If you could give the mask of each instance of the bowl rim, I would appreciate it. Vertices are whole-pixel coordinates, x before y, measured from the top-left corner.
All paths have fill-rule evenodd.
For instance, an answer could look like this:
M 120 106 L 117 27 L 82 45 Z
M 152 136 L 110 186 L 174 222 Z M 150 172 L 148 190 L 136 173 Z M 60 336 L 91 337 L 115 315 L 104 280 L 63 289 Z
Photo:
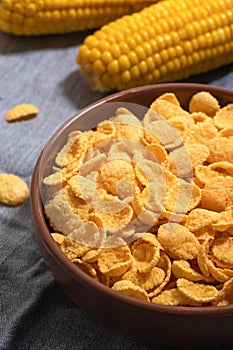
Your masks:
M 134 307 L 147 310 L 153 312 L 165 314 L 195 316 L 209 317 L 210 316 L 214 317 L 223 315 L 225 316 L 233 314 L 233 305 L 219 306 L 203 306 L 199 307 L 185 306 L 174 306 L 162 305 L 148 302 L 124 295 L 111 289 L 87 274 L 70 261 L 57 245 L 50 233 L 51 233 L 46 223 L 40 191 L 40 168 L 43 162 L 44 155 L 48 147 L 50 148 L 54 141 L 67 126 L 82 115 L 89 112 L 92 109 L 102 104 L 121 98 L 127 94 L 134 95 L 140 94 L 142 90 L 145 91 L 153 91 L 154 89 L 167 90 L 170 88 L 180 89 L 185 88 L 185 89 L 194 88 L 199 91 L 206 91 L 217 94 L 222 93 L 233 97 L 233 90 L 226 88 L 210 85 L 191 83 L 165 83 L 138 87 L 111 94 L 98 100 L 83 108 L 60 125 L 50 137 L 48 141 L 43 148 L 38 158 L 33 171 L 30 191 L 30 196 L 31 212 L 34 219 L 34 223 L 39 231 L 42 238 L 47 247 L 53 255 L 70 273 L 74 275 L 75 279 L 80 279 L 90 287 L 109 298 L 113 298 L 119 302 L 128 304 Z

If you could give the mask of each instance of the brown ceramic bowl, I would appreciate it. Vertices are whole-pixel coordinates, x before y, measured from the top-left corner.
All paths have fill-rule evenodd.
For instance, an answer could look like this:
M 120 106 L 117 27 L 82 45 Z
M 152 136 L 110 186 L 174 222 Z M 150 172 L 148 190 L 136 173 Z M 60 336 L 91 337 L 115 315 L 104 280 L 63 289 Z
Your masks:
M 31 207 L 36 230 L 36 235 L 44 258 L 56 280 L 70 298 L 78 305 L 92 314 L 94 318 L 127 334 L 142 340 L 146 342 L 171 346 L 203 346 L 233 344 L 233 305 L 218 307 L 174 307 L 152 304 L 128 297 L 114 291 L 93 279 L 68 260 L 50 236 L 49 227 L 44 214 L 41 196 L 41 177 L 50 170 L 50 166 L 58 150 L 65 141 L 67 134 L 72 130 L 77 129 L 86 130 L 92 128 L 96 123 L 109 117 L 115 102 L 122 104 L 127 103 L 135 103 L 144 106 L 149 106 L 154 99 L 165 92 L 171 92 L 175 93 L 183 106 L 187 107 L 190 97 L 196 92 L 205 90 L 211 93 L 224 105 L 233 102 L 233 90 L 207 85 L 183 83 L 175 83 L 173 84 L 162 84 L 135 88 L 108 96 L 94 103 L 80 111 L 74 116 L 66 121 L 53 135 L 43 150 L 38 160 L 33 173 L 31 189 Z

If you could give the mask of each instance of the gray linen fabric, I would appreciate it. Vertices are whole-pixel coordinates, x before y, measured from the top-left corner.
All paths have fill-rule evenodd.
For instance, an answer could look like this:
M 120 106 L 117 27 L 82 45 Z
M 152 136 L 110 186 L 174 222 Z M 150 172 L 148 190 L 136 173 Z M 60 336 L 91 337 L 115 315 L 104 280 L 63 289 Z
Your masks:
M 47 268 L 41 256 L 37 242 L 34 235 L 31 217 L 29 200 L 21 206 L 12 208 L 0 205 L 0 350 L 35 350 L 39 349 L 48 350 L 62 349 L 72 350 L 97 349 L 132 350 L 136 349 L 145 350 L 163 350 L 157 345 L 147 345 L 130 338 L 95 321 L 91 316 L 75 305 L 65 296 Z M 0 32 L 0 173 L 13 173 L 20 176 L 30 185 L 32 172 L 36 161 L 43 147 L 57 127 L 66 119 L 90 103 L 105 95 L 102 93 L 92 92 L 86 82 L 80 75 L 75 60 L 78 49 L 84 38 L 87 33 L 38 38 L 17 38 Z M 188 81 L 198 82 L 217 85 L 233 89 L 233 64 L 209 73 L 194 77 Z M 4 120 L 5 113 L 14 106 L 21 103 L 32 103 L 39 107 L 40 112 L 37 118 L 18 123 L 10 124 Z M 220 348 L 226 350 L 233 349 L 233 345 Z

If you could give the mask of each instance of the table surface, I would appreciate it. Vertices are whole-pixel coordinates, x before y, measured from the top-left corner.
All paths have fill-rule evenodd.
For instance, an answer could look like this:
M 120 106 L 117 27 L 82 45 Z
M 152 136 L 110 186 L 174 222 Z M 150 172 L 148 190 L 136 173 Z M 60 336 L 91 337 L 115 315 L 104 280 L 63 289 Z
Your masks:
M 107 94 L 92 91 L 83 77 L 80 76 L 78 67 L 75 61 L 79 47 L 85 37 L 89 32 L 66 35 L 31 38 L 19 38 L 0 33 L 0 173 L 12 173 L 20 176 L 30 185 L 34 165 L 43 147 L 58 126 L 66 119 L 84 107 Z M 72 303 L 55 282 L 42 257 L 35 237 L 32 223 L 29 200 L 24 204 L 14 208 L 0 205 L 0 282 L 1 286 L 0 291 L 0 350 L 7 350 L 61 349 L 74 350 L 91 349 L 148 350 L 152 349 L 163 350 L 159 345 L 148 345 L 124 335 L 97 322 L 87 313 Z M 233 65 L 229 65 L 214 71 L 191 78 L 185 81 L 210 84 L 233 89 Z M 18 123 L 7 123 L 4 119 L 5 113 L 16 105 L 23 103 L 33 103 L 41 110 L 36 118 Z M 221 347 L 222 350 L 233 350 L 233 346 Z

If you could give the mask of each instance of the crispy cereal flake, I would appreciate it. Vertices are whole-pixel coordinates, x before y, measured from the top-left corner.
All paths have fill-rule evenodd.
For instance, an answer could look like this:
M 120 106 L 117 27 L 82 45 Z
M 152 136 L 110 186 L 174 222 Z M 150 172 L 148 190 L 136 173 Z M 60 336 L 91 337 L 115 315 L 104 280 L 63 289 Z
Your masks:
M 214 115 L 218 112 L 220 108 L 219 103 L 215 97 L 213 96 L 208 92 L 203 91 L 198 93 L 192 96 L 192 97 L 189 104 L 189 109 L 191 113 L 196 112 L 202 112 L 204 113 L 210 117 L 214 117 Z
M 222 108 L 218 111 L 214 117 L 214 122 L 217 128 L 222 129 L 226 128 L 233 127 L 233 104 L 228 104 L 228 105 Z
M 185 226 L 178 224 L 174 223 L 165 224 L 160 226 L 158 230 L 158 238 L 161 244 L 169 256 L 175 259 L 183 259 L 188 260 L 196 258 L 200 248 L 200 244 L 194 234 L 189 231 Z
M 126 272 L 131 262 L 131 256 L 129 248 L 125 245 L 126 246 L 122 246 L 111 248 L 103 248 L 99 257 L 98 258 L 98 265 L 101 272 L 101 273 L 112 277 L 121 275 Z
M 115 283 L 112 288 L 113 290 L 121 293 L 127 296 L 132 297 L 145 301 L 149 302 L 150 301 L 148 296 L 145 290 L 131 282 L 132 281 L 122 280 Z
M 214 240 L 212 247 L 212 252 L 213 254 L 216 258 L 224 263 L 233 267 L 233 237 L 219 237 Z
M 7 205 L 12 206 L 17 206 L 22 204 L 28 199 L 29 195 L 29 189 L 27 184 L 19 176 L 12 174 L 8 174 L 2 173 L 4 174 L 0 174 L 0 202 Z
M 213 286 L 195 282 L 193 282 L 183 278 L 179 278 L 177 281 L 177 287 L 180 292 L 186 297 L 197 303 L 208 303 L 213 301 L 217 298 L 218 294 L 218 290 Z
M 37 107 L 31 104 L 21 104 L 16 106 L 12 109 L 6 114 L 5 119 L 8 122 L 12 122 L 25 120 L 30 119 L 34 117 L 38 114 L 39 110 Z

